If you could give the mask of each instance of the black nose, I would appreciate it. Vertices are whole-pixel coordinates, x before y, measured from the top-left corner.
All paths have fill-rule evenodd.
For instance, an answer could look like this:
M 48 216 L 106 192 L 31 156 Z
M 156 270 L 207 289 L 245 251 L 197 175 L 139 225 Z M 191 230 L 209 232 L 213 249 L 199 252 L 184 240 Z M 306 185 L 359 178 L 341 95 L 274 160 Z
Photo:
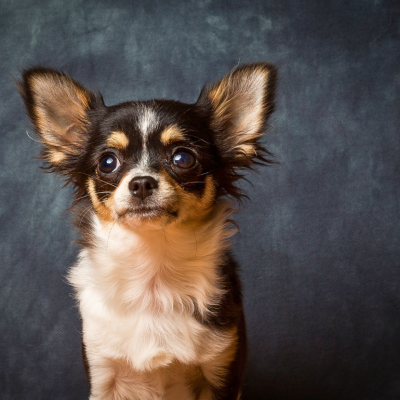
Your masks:
M 133 195 L 143 200 L 151 195 L 152 195 L 154 189 L 158 188 L 158 183 L 153 177 L 149 176 L 139 176 L 132 179 L 129 184 L 129 189 Z

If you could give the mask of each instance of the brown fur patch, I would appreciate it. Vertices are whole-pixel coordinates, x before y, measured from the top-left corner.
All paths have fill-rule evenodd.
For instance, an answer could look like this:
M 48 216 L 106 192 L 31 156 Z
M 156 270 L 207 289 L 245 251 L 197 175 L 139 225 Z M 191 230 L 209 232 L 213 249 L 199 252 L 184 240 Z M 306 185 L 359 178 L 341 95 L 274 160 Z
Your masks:
M 235 357 L 237 351 L 238 341 L 237 329 L 235 328 L 231 334 L 231 338 L 232 342 L 227 348 L 220 353 L 216 355 L 213 359 L 202 364 L 201 367 L 202 372 L 205 378 L 213 387 L 218 388 L 222 387 L 225 383 L 226 377 L 230 366 Z
M 101 219 L 105 221 L 113 221 L 111 206 L 113 201 L 112 196 L 104 203 L 101 202 L 98 196 L 95 188 L 95 184 L 93 178 L 89 178 L 87 182 L 87 189 L 89 193 L 90 197 L 96 213 L 99 217 Z
M 123 150 L 123 149 L 127 148 L 129 144 L 129 140 L 125 133 L 121 131 L 115 131 L 108 137 L 107 142 L 108 146 Z
M 178 186 L 177 190 L 183 200 L 182 205 L 181 212 L 184 217 L 197 221 L 207 214 L 208 212 L 215 203 L 215 194 L 216 186 L 212 176 L 210 175 L 205 178 L 205 189 L 201 198 L 200 199 L 197 195 L 184 191 L 184 189 Z
M 178 125 L 172 125 L 163 130 L 161 134 L 161 142 L 166 145 L 178 141 L 183 140 L 184 138 L 183 132 L 176 126 Z
M 166 385 L 167 393 L 166 399 L 170 400 L 180 398 L 198 400 L 213 400 L 219 389 L 226 385 L 230 367 L 235 358 L 238 345 L 238 339 L 237 328 L 233 328 L 226 340 L 231 342 L 229 346 L 220 352 L 215 351 L 215 355 L 212 359 L 200 364 L 190 364 L 174 363 L 166 368 L 166 373 L 168 378 L 169 384 Z M 212 343 L 204 343 L 206 346 L 203 352 L 206 352 L 207 347 L 212 346 Z M 184 395 L 182 394 L 189 390 L 188 394 Z M 226 332 L 220 334 L 226 336 Z M 179 393 L 179 398 L 176 394 Z
M 56 164 L 60 163 L 66 159 L 66 154 L 59 151 L 54 150 L 49 153 L 49 161 L 54 164 Z
M 186 379 L 191 390 L 193 394 L 193 398 L 197 400 L 213 400 L 213 392 L 212 388 L 207 380 L 204 375 L 200 367 L 198 366 L 190 366 L 185 370 Z
M 170 176 L 166 171 L 161 171 L 160 178 L 167 185 L 174 187 L 178 196 L 176 196 L 176 204 L 178 204 L 178 213 L 181 220 L 185 220 L 198 221 L 208 213 L 208 212 L 215 203 L 216 184 L 211 175 L 207 176 L 205 180 L 205 189 L 201 197 L 193 193 L 186 191 L 174 180 Z

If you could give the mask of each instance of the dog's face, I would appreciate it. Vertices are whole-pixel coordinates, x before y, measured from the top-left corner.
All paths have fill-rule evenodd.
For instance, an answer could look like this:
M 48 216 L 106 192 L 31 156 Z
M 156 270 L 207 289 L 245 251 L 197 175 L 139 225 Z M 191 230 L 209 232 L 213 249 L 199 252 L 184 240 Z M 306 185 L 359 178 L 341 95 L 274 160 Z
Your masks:
M 178 102 L 161 100 L 124 103 L 106 108 L 100 95 L 95 95 L 68 76 L 55 70 L 36 68 L 24 72 L 20 88 L 30 116 L 44 144 L 42 156 L 51 169 L 66 176 L 76 187 L 77 200 L 88 197 L 95 213 L 104 221 L 117 221 L 130 225 L 153 222 L 162 223 L 203 218 L 214 205 L 218 197 L 225 195 L 240 196 L 240 191 L 234 184 L 242 176 L 239 171 L 244 168 L 250 168 L 254 162 L 268 162 L 264 155 L 268 154 L 258 140 L 264 132 L 266 121 L 273 109 L 274 68 L 266 64 L 251 64 L 235 70 L 213 86 L 204 88 L 196 104 L 185 104 Z
M 135 222 L 181 219 L 189 216 L 198 217 L 213 205 L 216 194 L 216 171 L 218 167 L 218 156 L 212 143 L 212 134 L 204 118 L 194 111 L 192 107 L 178 102 L 152 102 L 126 103 L 106 109 L 97 126 L 90 135 L 92 142 L 91 149 L 86 151 L 84 164 L 91 167 L 83 173 L 91 176 L 86 178 L 86 186 L 95 210 L 103 219 L 110 220 L 118 219 L 127 222 L 131 220 Z

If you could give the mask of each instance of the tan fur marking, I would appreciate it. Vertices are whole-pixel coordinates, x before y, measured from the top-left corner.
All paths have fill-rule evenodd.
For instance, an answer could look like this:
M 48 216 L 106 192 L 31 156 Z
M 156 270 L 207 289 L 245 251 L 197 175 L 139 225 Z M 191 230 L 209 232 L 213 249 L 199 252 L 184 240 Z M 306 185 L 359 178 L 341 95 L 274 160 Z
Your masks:
M 225 384 L 228 371 L 231 364 L 235 357 L 238 344 L 237 327 L 230 332 L 230 339 L 226 338 L 232 342 L 228 347 L 219 353 L 216 352 L 215 356 L 208 361 L 203 363 L 199 366 L 195 365 L 184 367 L 185 379 L 193 394 L 195 399 L 202 400 L 213 400 L 213 392 L 212 388 L 220 388 Z M 226 333 L 221 333 L 221 335 L 226 335 Z
M 237 327 L 231 332 L 231 344 L 224 350 L 209 361 L 206 362 L 201 365 L 201 369 L 203 374 L 207 381 L 211 383 L 211 385 L 217 388 L 221 387 L 225 382 L 226 376 L 230 365 L 234 359 L 237 351 L 238 342 Z
M 112 212 L 110 208 L 110 207 L 112 203 L 112 196 L 111 198 L 107 200 L 106 204 L 104 204 L 100 201 L 96 192 L 94 180 L 90 177 L 87 182 L 87 188 L 91 199 L 97 215 L 99 216 L 99 218 L 105 221 L 111 221 L 113 220 L 112 216 Z
M 182 218 L 187 219 L 193 220 L 194 222 L 199 221 L 199 219 L 207 214 L 210 209 L 214 204 L 215 192 L 215 183 L 211 175 L 208 175 L 205 180 L 205 189 L 202 197 L 200 199 L 197 195 L 188 192 L 178 185 L 177 185 L 176 189 L 182 201 L 180 205 L 181 206 L 180 211 Z
M 193 398 L 197 400 L 213 400 L 212 393 L 212 389 L 209 383 L 204 376 L 203 372 L 199 366 L 187 366 L 185 371 L 185 376 L 188 385 L 190 389 L 193 394 Z
M 55 164 L 62 162 L 66 157 L 66 154 L 63 153 L 58 151 L 53 151 L 52 153 L 51 151 L 49 158 L 50 162 L 51 162 Z
M 113 147 L 119 149 L 123 149 L 127 148 L 129 144 L 129 140 L 125 133 L 121 131 L 114 131 L 107 140 L 107 142 L 108 146 Z
M 161 133 L 161 142 L 166 145 L 178 141 L 183 140 L 184 138 L 183 132 L 176 126 L 178 125 L 172 125 L 168 127 Z
M 171 195 L 175 201 L 175 205 L 178 209 L 181 221 L 187 220 L 194 221 L 198 221 L 207 214 L 215 203 L 214 199 L 216 187 L 215 183 L 211 175 L 208 175 L 205 180 L 205 188 L 202 198 L 183 189 L 166 171 L 162 170 L 160 174 L 160 182 L 163 182 L 164 186 L 174 188 L 178 196 L 174 196 L 173 190 L 166 195 Z

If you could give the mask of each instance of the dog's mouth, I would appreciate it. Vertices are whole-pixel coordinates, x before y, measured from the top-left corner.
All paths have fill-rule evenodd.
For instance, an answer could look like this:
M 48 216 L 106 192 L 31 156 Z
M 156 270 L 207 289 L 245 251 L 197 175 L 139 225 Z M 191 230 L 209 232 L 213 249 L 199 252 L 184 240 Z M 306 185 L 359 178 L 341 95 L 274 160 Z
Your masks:
M 163 208 L 144 206 L 140 207 L 131 208 L 127 209 L 120 213 L 118 213 L 118 218 L 121 219 L 133 218 L 140 219 L 147 219 L 149 220 L 158 218 L 164 216 L 173 217 L 173 218 L 177 217 L 177 212 L 169 210 Z

